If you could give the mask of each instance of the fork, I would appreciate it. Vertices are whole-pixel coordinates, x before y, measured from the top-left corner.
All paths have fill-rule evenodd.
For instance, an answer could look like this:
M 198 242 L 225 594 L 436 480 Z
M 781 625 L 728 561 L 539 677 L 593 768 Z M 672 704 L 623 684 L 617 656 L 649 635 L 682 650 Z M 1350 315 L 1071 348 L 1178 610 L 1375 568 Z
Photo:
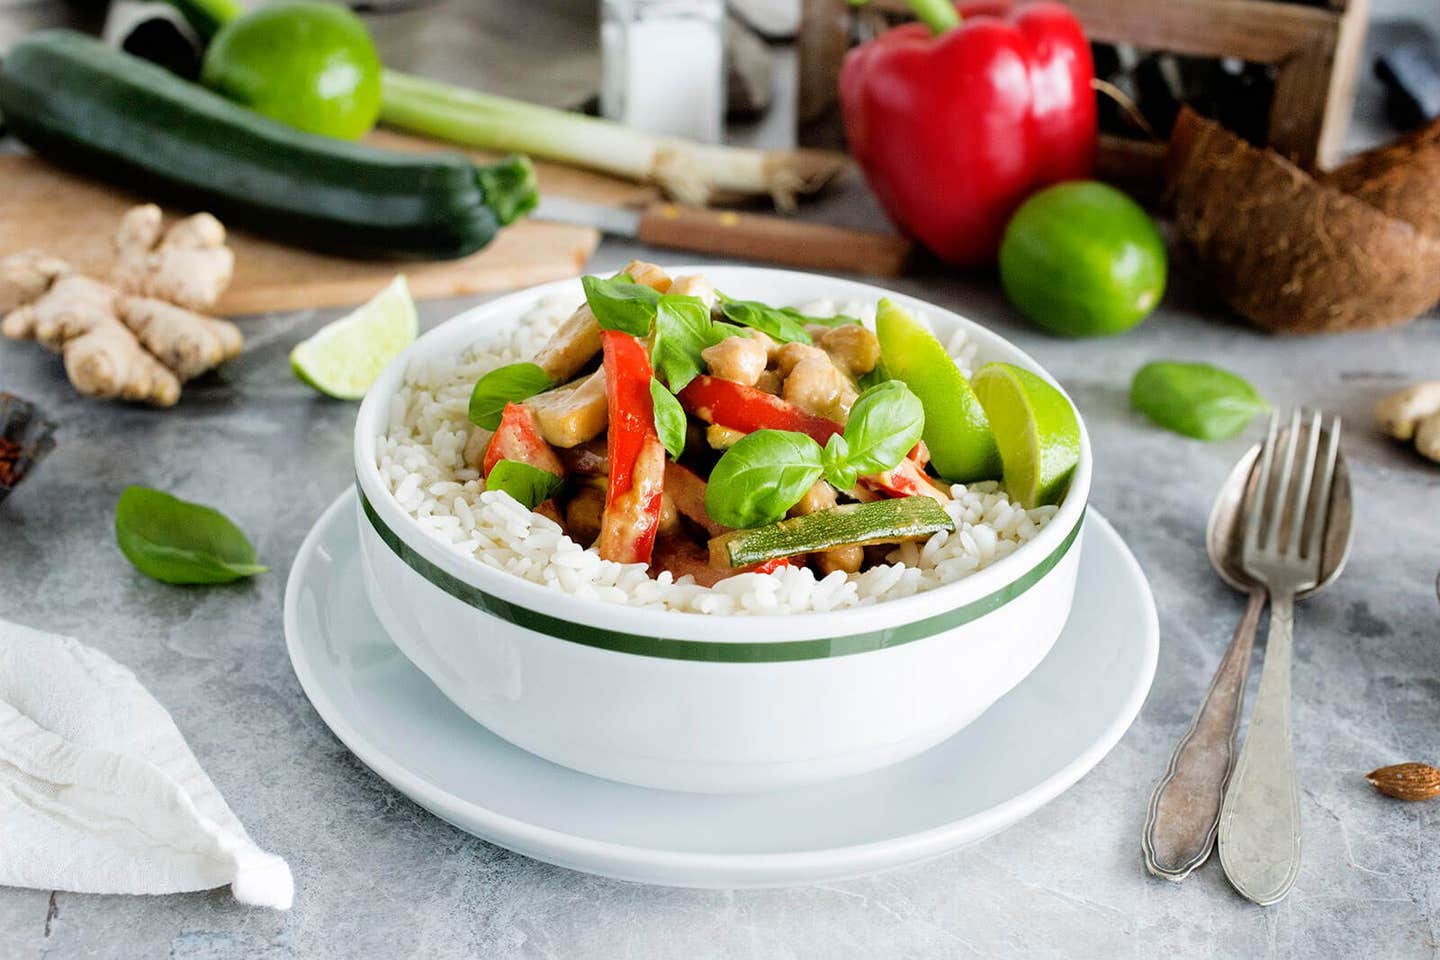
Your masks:
M 1263 906 L 1280 901 L 1292 888 L 1299 870 L 1301 829 L 1290 714 L 1293 606 L 1296 593 L 1317 585 L 1321 575 L 1322 548 L 1329 519 L 1331 486 L 1334 479 L 1340 422 L 1332 418 L 1323 452 L 1318 449 L 1322 433 L 1320 412 L 1311 415 L 1303 457 L 1295 462 L 1303 414 L 1297 409 L 1291 419 L 1287 441 L 1275 475 L 1278 418 L 1272 413 L 1247 518 L 1241 557 L 1245 571 L 1268 590 L 1271 610 L 1267 645 L 1257 697 L 1245 742 L 1220 812 L 1219 853 L 1226 876 L 1242 895 Z

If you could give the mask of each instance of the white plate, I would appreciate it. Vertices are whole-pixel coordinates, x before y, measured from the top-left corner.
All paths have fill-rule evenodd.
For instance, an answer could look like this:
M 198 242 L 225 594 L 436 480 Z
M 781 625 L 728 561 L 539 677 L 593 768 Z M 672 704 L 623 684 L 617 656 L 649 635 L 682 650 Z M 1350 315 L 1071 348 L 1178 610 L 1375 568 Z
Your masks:
M 1158 624 L 1150 589 L 1136 561 L 1108 522 L 1090 510 L 1073 612 L 1051 653 L 1028 678 L 959 734 L 916 758 L 880 771 L 822 785 L 763 794 L 710 796 L 644 789 L 583 775 L 528 754 L 490 733 L 455 707 L 392 644 L 366 602 L 360 580 L 353 489 L 340 496 L 316 523 L 299 550 L 287 586 L 284 615 L 287 646 L 298 678 L 321 717 L 356 756 L 404 794 L 451 824 L 507 848 L 564 867 L 626 880 L 684 886 L 729 888 L 809 883 L 861 875 L 931 858 L 986 837 L 1026 816 L 1071 786 L 1109 752 L 1137 715 L 1153 678 L 1158 648 Z

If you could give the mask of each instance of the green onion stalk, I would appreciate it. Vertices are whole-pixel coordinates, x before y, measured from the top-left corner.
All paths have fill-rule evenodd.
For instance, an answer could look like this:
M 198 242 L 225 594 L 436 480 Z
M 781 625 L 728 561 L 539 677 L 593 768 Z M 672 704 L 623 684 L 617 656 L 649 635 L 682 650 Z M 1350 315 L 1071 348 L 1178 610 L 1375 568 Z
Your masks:
M 655 183 L 669 196 L 683 203 L 704 204 L 718 194 L 769 195 L 781 209 L 793 208 L 797 196 L 819 189 L 843 168 L 843 158 L 823 151 L 777 151 L 710 145 L 643 132 L 615 122 L 483 93 L 386 69 L 383 74 L 381 122 L 387 126 L 470 147 L 508 153 L 518 153 L 602 171 L 629 180 Z
M 611 121 L 484 93 L 387 69 L 382 74 L 382 125 L 477 149 L 507 153 L 517 153 L 601 171 L 624 179 L 657 184 L 668 196 L 683 203 L 704 204 L 718 195 L 769 196 L 780 209 L 793 209 L 797 196 L 818 190 L 844 168 L 844 156 L 826 151 L 802 150 L 780 151 L 711 145 L 643 132 Z M 206 42 L 225 23 L 244 13 L 237 0 L 170 0 Z

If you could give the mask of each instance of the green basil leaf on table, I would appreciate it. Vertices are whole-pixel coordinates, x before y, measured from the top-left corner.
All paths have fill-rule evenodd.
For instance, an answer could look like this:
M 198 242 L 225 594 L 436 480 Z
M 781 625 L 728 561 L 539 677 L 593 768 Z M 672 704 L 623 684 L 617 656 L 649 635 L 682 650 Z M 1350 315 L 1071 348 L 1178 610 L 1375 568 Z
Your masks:
M 721 314 L 731 322 L 763 332 L 778 342 L 791 342 L 812 343 L 812 339 L 806 332 L 802 321 L 780 309 L 755 301 L 735 300 L 723 297 L 720 302 Z
M 671 392 L 678 392 L 705 370 L 701 352 L 723 338 L 711 320 L 705 304 L 697 298 L 680 296 L 664 296 L 658 302 L 650 348 L 650 358 L 655 371 L 662 375 Z
M 895 468 L 922 437 L 925 421 L 924 407 L 917 396 L 900 380 L 888 380 L 867 389 L 855 400 L 843 429 L 848 452 L 846 464 L 862 475 L 882 472 Z
M 848 444 L 843 434 L 832 434 L 822 451 L 822 462 L 826 479 L 840 490 L 851 490 L 858 480 L 858 470 L 849 461 L 850 453 Z
M 173 584 L 212 584 L 229 582 L 264 572 L 269 568 L 258 562 L 254 548 L 242 532 L 225 516 L 214 509 L 179 499 L 161 491 L 132 485 L 123 491 L 116 505 L 115 524 L 117 542 L 123 554 L 140 572 L 160 581 Z
M 596 276 L 586 276 L 581 279 L 586 301 L 600 326 L 605 329 L 618 330 L 641 338 L 648 334 L 662 296 L 659 292 L 648 286 L 632 282 L 626 274 L 609 279 Z
M 504 408 L 508 402 L 519 402 L 552 388 L 556 385 L 537 364 L 526 362 L 518 362 L 499 367 L 482 376 L 474 387 L 469 403 L 468 418 L 474 424 L 492 431 L 498 428 Z
M 1205 363 L 1158 361 L 1147 364 L 1136 373 L 1131 386 L 1131 405 L 1160 426 L 1186 436 L 1207 441 L 1226 439 L 1240 433 L 1255 416 L 1269 409 L 1269 405 L 1247 381 L 1233 373 Z
M 495 464 L 485 482 L 487 490 L 500 490 L 508 494 L 523 506 L 532 510 L 545 500 L 550 498 L 563 482 L 562 477 L 522 462 L 502 459 Z
M 685 446 L 687 427 L 687 416 L 680 403 L 671 392 L 657 380 L 651 378 L 650 385 L 654 422 L 658 436 L 672 459 L 678 460 L 683 452 Z
M 735 528 L 748 528 L 778 521 L 819 480 L 823 472 L 821 448 L 812 438 L 802 433 L 764 429 L 745 435 L 724 453 L 713 469 L 706 490 L 706 510 L 715 521 Z

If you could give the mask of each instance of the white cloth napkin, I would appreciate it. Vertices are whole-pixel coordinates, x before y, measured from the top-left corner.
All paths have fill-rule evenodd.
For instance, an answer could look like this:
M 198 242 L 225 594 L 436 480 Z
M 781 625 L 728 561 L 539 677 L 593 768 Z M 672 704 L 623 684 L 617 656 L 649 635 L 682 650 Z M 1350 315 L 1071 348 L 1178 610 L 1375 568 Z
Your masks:
M 293 881 L 287 862 L 256 847 L 194 757 L 171 718 L 131 672 L 101 652 L 69 638 L 52 635 L 0 620 L 0 885 L 94 893 L 158 894 L 202 890 L 229 884 L 238 902 L 287 910 L 293 901 Z

